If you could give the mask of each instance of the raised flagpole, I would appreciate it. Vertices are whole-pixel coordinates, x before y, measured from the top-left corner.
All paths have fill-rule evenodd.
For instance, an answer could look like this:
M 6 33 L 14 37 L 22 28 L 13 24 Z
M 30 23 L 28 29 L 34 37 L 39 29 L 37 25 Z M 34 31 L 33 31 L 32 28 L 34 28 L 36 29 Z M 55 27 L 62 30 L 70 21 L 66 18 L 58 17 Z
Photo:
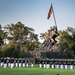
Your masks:
M 49 18 L 50 18 L 52 13 L 53 13 L 54 23 L 55 23 L 57 34 L 58 32 L 57 25 L 55 16 L 53 6 L 51 2 L 51 6 L 48 13 L 47 19 L 49 20 Z
M 55 16 L 53 7 L 52 3 L 51 3 L 53 14 L 55 25 L 57 27 L 56 19 Z

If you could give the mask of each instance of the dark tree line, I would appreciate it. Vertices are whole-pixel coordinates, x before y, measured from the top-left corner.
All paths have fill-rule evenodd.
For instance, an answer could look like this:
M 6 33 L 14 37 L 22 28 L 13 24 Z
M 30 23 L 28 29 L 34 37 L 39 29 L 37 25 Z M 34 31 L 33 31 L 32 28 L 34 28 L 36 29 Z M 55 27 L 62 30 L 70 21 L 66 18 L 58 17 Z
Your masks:
M 0 57 L 13 57 L 17 58 L 20 57 L 24 57 L 26 51 L 32 51 L 36 48 L 38 48 L 41 43 L 39 42 L 38 35 L 33 32 L 36 31 L 32 28 L 28 27 L 20 22 L 15 23 L 17 24 L 9 24 L 2 28 L 0 24 Z M 70 27 L 69 26 L 66 30 L 60 31 L 59 32 L 60 35 L 56 38 L 59 40 L 59 50 L 61 55 L 65 55 L 69 58 L 75 58 L 75 29 Z M 40 38 L 44 39 L 46 37 L 47 33 L 46 31 L 45 33 L 42 33 L 40 34 Z M 8 39 L 9 41 L 9 43 L 7 44 L 4 43 L 4 39 Z
M 6 26 L 3 28 L 4 29 L 3 31 L 1 26 L 0 27 L 0 35 L 1 33 L 0 38 L 0 45 L 1 43 L 0 50 L 0 57 L 16 57 L 14 58 L 19 57 L 24 57 L 24 53 L 27 51 L 31 51 L 35 49 L 33 48 L 37 48 L 39 44 L 38 39 L 38 35 L 34 33 L 34 29 L 26 26 L 20 22 L 15 23 L 17 24 L 10 24 Z M 9 43 L 8 44 L 4 44 L 3 41 L 4 39 L 8 39 L 9 41 Z
M 75 58 L 75 29 L 70 27 L 69 27 L 64 31 L 60 31 L 60 37 L 59 41 L 60 39 L 59 47 L 60 53 L 63 55 L 65 55 L 69 58 Z

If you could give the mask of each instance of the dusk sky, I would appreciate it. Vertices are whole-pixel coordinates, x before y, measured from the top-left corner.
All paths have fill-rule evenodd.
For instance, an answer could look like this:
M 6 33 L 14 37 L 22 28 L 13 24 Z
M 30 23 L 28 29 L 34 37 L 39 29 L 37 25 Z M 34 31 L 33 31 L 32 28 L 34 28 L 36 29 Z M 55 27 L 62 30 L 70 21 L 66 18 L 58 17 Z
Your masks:
M 36 30 L 35 31 L 36 34 L 43 33 L 49 29 L 51 27 L 49 26 L 54 26 L 54 21 L 53 14 L 51 14 L 51 16 L 49 20 L 47 20 L 48 11 L 49 11 L 51 4 L 52 2 L 53 6 L 55 15 L 57 24 L 58 30 L 63 30 L 67 29 L 68 26 L 71 27 L 75 28 L 75 0 L 0 0 L 0 23 L 2 26 L 3 27 L 8 24 L 14 23 L 14 24 L 20 21 L 21 22 L 27 26 L 32 28 Z

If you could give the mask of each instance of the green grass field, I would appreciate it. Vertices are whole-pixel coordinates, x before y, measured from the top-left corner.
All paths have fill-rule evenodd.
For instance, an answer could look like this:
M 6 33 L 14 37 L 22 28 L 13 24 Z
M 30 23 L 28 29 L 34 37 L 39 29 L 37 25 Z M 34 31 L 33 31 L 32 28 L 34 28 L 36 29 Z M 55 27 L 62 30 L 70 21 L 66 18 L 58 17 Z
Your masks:
M 0 67 L 0 75 L 55 75 L 59 74 L 60 75 L 75 75 L 75 69 L 73 70 L 66 69 L 68 70 L 62 69 L 53 69 L 49 68 L 49 69 L 34 67 L 35 68 L 27 67 L 29 68 L 25 67 L 24 68 L 22 67 L 18 68 L 20 67 L 9 68 L 9 67 L 6 68 Z

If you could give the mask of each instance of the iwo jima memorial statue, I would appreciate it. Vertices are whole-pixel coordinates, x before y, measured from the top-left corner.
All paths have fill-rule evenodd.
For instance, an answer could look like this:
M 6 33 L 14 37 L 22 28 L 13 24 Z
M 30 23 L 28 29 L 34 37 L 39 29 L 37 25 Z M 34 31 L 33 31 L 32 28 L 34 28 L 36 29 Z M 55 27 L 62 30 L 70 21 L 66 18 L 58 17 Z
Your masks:
M 49 19 L 52 13 L 53 13 L 55 25 L 52 27 L 51 26 L 47 33 L 47 35 L 44 40 L 44 41 L 39 48 L 34 49 L 36 50 L 30 51 L 25 53 L 25 57 L 30 57 L 43 58 L 58 58 L 59 56 L 58 43 L 57 39 L 56 41 L 57 36 L 59 36 L 59 34 L 57 28 L 55 17 L 53 7 L 51 3 L 51 6 L 49 10 L 47 19 Z

